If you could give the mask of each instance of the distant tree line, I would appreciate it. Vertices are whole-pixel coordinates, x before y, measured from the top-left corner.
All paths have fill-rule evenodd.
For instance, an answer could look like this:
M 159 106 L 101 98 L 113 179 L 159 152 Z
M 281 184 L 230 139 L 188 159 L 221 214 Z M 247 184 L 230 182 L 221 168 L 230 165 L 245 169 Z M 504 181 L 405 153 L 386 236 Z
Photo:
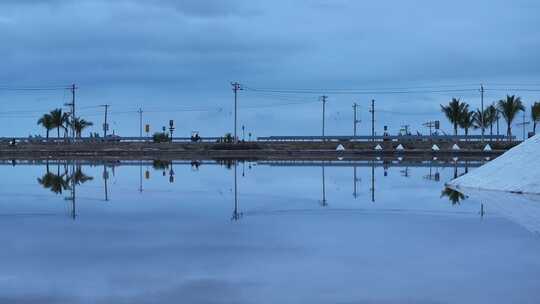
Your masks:
M 490 105 L 482 113 L 481 109 L 471 110 L 470 105 L 465 102 L 460 101 L 460 99 L 453 98 L 447 105 L 441 105 L 441 110 L 452 125 L 453 125 L 454 135 L 458 135 L 458 128 L 462 128 L 467 136 L 471 128 L 478 129 L 482 128 L 489 129 L 489 134 L 493 136 L 493 128 L 501 117 L 505 120 L 507 128 L 506 133 L 507 136 L 512 136 L 512 124 L 520 111 L 525 111 L 525 107 L 520 97 L 513 95 L 507 95 L 505 99 L 502 99 L 497 102 Z M 533 124 L 533 132 L 536 132 L 537 123 L 540 122 L 540 102 L 535 102 L 531 107 L 531 117 Z
M 76 117 L 71 119 L 69 113 L 63 112 L 61 108 L 57 108 L 39 118 L 37 124 L 42 126 L 46 132 L 46 138 L 49 138 L 50 131 L 56 129 L 57 133 L 57 137 L 60 138 L 61 131 L 64 131 L 64 137 L 66 137 L 69 129 L 74 131 L 75 136 L 81 138 L 83 130 L 93 125 L 93 123 L 84 119 Z

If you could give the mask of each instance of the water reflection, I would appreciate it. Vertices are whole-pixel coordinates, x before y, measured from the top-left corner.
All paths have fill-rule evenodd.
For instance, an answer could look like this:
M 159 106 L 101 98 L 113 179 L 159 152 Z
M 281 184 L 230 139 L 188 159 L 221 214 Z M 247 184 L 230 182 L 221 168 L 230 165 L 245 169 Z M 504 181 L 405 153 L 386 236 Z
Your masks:
M 377 302 L 394 303 L 406 292 L 411 302 L 468 302 L 533 303 L 539 293 L 536 284 L 540 266 L 536 261 L 540 243 L 532 232 L 540 229 L 540 203 L 522 198 L 475 196 L 444 189 L 444 182 L 452 178 L 455 170 L 461 175 L 472 163 L 430 160 L 419 162 L 368 159 L 364 161 L 318 161 L 288 162 L 225 160 L 180 160 L 88 161 L 17 162 L 14 169 L 10 163 L 0 169 L 4 178 L 0 208 L 0 228 L 11 233 L 0 234 L 0 241 L 6 245 L 1 252 L 4 262 L 0 296 L 14 289 L 20 291 L 12 302 L 22 302 L 28 294 L 49 295 L 59 290 L 70 295 L 86 294 L 91 285 L 93 298 L 83 301 L 90 303 L 132 303 L 148 296 L 153 303 L 169 303 L 171 298 L 184 298 L 185 291 L 207 296 L 222 284 L 247 295 L 243 302 L 233 295 L 226 298 L 238 303 L 267 302 L 353 303 L 361 303 L 366 289 Z M 119 298 L 109 297 L 111 281 L 115 288 L 134 297 Z M 461 284 L 457 293 L 448 292 L 448 283 L 457 279 Z M 219 299 L 200 298 L 199 303 L 220 303 Z M 164 289 L 181 291 L 160 297 Z M 77 299 L 69 298 L 58 302 L 77 303 Z M 69 212 L 69 219 L 58 211 L 64 208 Z M 70 287 L 52 289 L 51 284 Z
M 102 166 L 102 171 L 101 175 L 103 191 L 103 200 L 110 201 L 110 177 L 115 175 L 115 170 L 120 167 L 138 166 L 138 186 L 137 191 L 142 194 L 144 181 L 150 181 L 152 175 L 149 168 L 160 172 L 164 177 L 168 176 L 168 180 L 171 184 L 175 182 L 175 166 L 191 166 L 191 172 L 197 173 L 201 167 L 210 165 L 222 167 L 233 172 L 233 190 L 234 194 L 231 220 L 236 221 L 240 220 L 244 214 L 239 208 L 239 196 L 238 167 L 241 166 L 241 177 L 246 178 L 246 166 L 250 171 L 253 165 L 276 167 L 320 167 L 320 194 L 319 205 L 324 208 L 329 207 L 328 199 L 327 170 L 342 167 L 352 167 L 353 171 L 352 177 L 353 187 L 352 195 L 354 200 L 358 199 L 362 194 L 361 179 L 358 172 L 367 173 L 362 169 L 367 167 L 368 177 L 366 177 L 370 182 L 367 191 L 370 202 L 376 202 L 376 189 L 382 187 L 376 185 L 377 179 L 377 168 L 382 168 L 382 176 L 384 180 L 391 177 L 390 172 L 391 168 L 397 168 L 400 173 L 397 177 L 410 178 L 411 167 L 417 170 L 426 170 L 420 176 L 425 180 L 441 183 L 441 171 L 448 167 L 453 168 L 455 177 L 468 172 L 469 168 L 481 165 L 484 161 L 460 161 L 456 159 L 445 161 L 434 159 L 420 161 L 416 160 L 411 161 L 401 157 L 396 160 L 381 160 L 373 159 L 358 161 L 349 161 L 345 160 L 337 161 L 330 160 L 310 161 L 259 161 L 233 160 L 229 159 L 210 161 L 195 160 L 189 161 L 158 160 L 116 161 L 110 162 L 60 161 L 53 162 L 57 173 L 52 173 L 50 162 L 45 163 L 46 172 L 36 180 L 43 187 L 59 195 L 69 190 L 69 196 L 65 198 L 72 203 L 72 217 L 76 218 L 76 187 L 94 179 L 83 172 L 83 166 Z M 440 197 L 448 200 L 452 206 L 459 206 L 468 196 L 454 190 L 445 187 L 440 193 Z M 388 190 L 381 190 L 384 197 Z M 379 183 L 384 186 L 384 181 L 380 180 Z M 11 161 L 12 166 L 18 163 Z M 484 216 L 483 208 L 480 213 Z M 246 187 L 247 192 L 252 190 Z M 391 180 L 396 179 L 395 175 Z
M 447 187 L 441 192 L 441 198 L 443 197 L 447 197 L 448 199 L 452 204 L 453 205 L 459 205 L 461 201 L 464 201 L 467 197 L 463 194 L 460 192 Z

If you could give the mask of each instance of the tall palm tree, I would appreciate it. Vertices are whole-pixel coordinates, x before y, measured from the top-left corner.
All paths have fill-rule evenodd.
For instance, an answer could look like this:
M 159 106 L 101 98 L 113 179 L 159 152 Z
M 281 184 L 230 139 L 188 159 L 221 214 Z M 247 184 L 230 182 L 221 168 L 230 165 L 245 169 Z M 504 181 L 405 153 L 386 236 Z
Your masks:
M 454 131 L 454 135 L 457 135 L 458 130 L 458 126 L 461 119 L 461 117 L 465 109 L 468 109 L 468 105 L 464 102 L 462 102 L 458 99 L 452 97 L 452 101 L 446 106 L 440 105 L 442 111 L 450 122 L 451 123 L 453 124 Z
M 476 129 L 480 129 L 483 127 L 485 128 L 489 126 L 489 118 L 490 120 L 489 114 L 485 109 L 483 113 L 480 109 L 477 109 L 473 114 L 473 119 L 472 117 L 473 123 L 473 128 Z
M 531 107 L 531 118 L 533 122 L 533 133 L 536 133 L 536 127 L 538 122 L 540 122 L 540 102 L 535 102 Z
M 498 103 L 498 107 L 500 112 L 507 123 L 507 135 L 509 138 L 512 134 L 511 129 L 511 125 L 516 116 L 518 112 L 526 110 L 525 109 L 521 100 L 520 97 L 516 97 L 515 95 L 507 95 L 506 99 L 501 99 Z
M 53 126 L 57 129 L 57 136 L 59 139 L 60 135 L 60 128 L 64 129 L 65 131 L 66 127 L 64 125 L 68 120 L 68 114 L 62 112 L 62 109 L 58 108 L 56 109 L 51 111 L 50 114 L 52 121 Z
M 459 121 L 458 122 L 459 126 L 465 130 L 465 135 L 468 135 L 469 131 L 470 128 L 474 126 L 474 120 L 475 112 L 471 111 L 468 110 L 468 106 L 467 106 L 462 113 Z
M 81 137 L 82 132 L 84 129 L 89 127 L 93 125 L 93 123 L 84 119 L 78 118 L 74 118 L 71 124 L 73 129 L 74 129 L 77 137 Z
M 486 116 L 486 120 L 488 124 L 484 126 L 489 126 L 490 130 L 490 134 L 492 137 L 493 133 L 493 127 L 498 117 L 498 111 L 494 104 L 493 104 L 489 106 L 484 110 L 484 115 Z
M 51 130 L 55 127 L 52 120 L 52 116 L 49 114 L 44 114 L 37 122 L 38 125 L 42 125 L 45 128 L 46 132 L 46 137 L 48 140 L 50 130 Z

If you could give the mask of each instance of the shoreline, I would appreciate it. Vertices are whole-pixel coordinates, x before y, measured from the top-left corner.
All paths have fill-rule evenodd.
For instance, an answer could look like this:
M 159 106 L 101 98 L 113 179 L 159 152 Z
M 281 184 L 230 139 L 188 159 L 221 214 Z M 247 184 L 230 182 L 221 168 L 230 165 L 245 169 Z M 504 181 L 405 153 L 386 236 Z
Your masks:
M 433 159 L 450 160 L 454 158 L 478 160 L 498 157 L 519 142 L 494 142 L 490 143 L 472 142 L 458 142 L 459 149 L 453 148 L 455 142 L 376 142 L 251 142 L 229 143 L 162 143 L 140 142 L 98 142 L 90 143 L 86 142 L 64 143 L 21 143 L 13 146 L 6 144 L 0 144 L 0 160 L 25 159 L 125 159 L 179 159 L 190 160 L 223 159 L 270 160 L 334 160 L 339 159 L 357 160 L 378 158 L 385 159 L 395 159 L 399 157 L 409 159 Z M 485 151 L 486 144 L 490 144 L 491 150 Z M 344 150 L 335 150 L 339 146 L 343 146 Z M 435 143 L 439 149 L 432 149 Z

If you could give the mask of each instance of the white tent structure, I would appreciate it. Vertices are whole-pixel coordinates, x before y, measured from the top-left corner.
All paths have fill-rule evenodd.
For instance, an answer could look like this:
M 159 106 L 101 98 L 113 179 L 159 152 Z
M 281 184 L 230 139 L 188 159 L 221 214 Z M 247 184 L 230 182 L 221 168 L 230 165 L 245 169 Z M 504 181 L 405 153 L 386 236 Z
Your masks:
M 345 151 L 345 147 L 341 144 L 340 144 L 336 147 L 336 151 Z
M 380 144 L 376 144 L 378 145 L 375 147 L 375 150 L 382 150 L 383 149 L 381 145 Z
M 435 143 L 432 147 L 432 150 L 435 151 L 439 151 L 440 149 Z
M 452 150 L 460 150 L 460 147 L 456 144 L 455 144 L 452 146 Z
M 455 189 L 463 189 L 461 188 L 504 191 L 517 193 L 540 194 L 540 134 L 530 138 L 524 142 L 508 151 L 494 160 L 448 183 L 448 186 Z

